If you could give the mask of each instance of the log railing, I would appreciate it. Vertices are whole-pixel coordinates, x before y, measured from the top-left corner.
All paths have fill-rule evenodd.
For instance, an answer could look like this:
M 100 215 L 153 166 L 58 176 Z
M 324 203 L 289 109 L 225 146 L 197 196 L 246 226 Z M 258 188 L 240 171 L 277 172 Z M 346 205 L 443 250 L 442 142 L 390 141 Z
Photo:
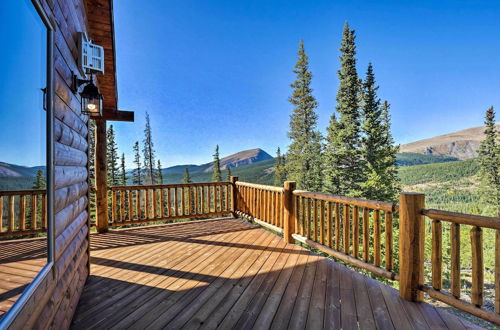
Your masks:
M 46 190 L 13 190 L 11 191 L 0 191 L 0 237 L 9 237 L 29 235 L 45 232 L 47 227 L 46 206 Z
M 432 285 L 422 285 L 421 290 L 425 292 L 431 297 L 435 299 L 484 319 L 500 326 L 500 218 L 496 218 L 472 215 L 429 209 L 423 209 L 420 213 L 432 220 L 431 241 L 432 239 L 431 258 Z M 484 277 L 483 246 L 483 229 L 490 229 L 496 231 L 494 249 L 495 260 L 494 275 L 495 294 L 494 301 L 494 312 L 483 308 Z M 460 230 L 463 225 L 470 226 L 470 241 L 472 261 L 471 278 L 471 291 L 470 302 L 461 297 L 461 274 L 460 255 L 461 239 Z M 451 248 L 451 275 L 450 292 L 445 291 L 442 286 L 443 248 Z M 450 247 L 443 247 L 443 222 L 450 222 Z
M 398 276 L 394 271 L 394 253 L 393 214 L 396 209 L 395 204 L 326 194 L 295 190 L 293 192 L 295 219 L 295 232 L 292 236 L 297 240 L 355 266 L 369 271 L 375 274 L 393 280 Z
M 240 216 L 249 218 L 256 223 L 280 233 L 283 233 L 283 196 L 284 188 L 271 186 L 247 183 L 239 181 L 235 183 L 236 191 L 237 204 L 236 214 Z
M 156 185 L 128 186 L 119 186 L 109 187 L 110 201 L 109 223 L 113 226 L 118 226 L 150 222 L 176 220 L 181 219 L 203 217 L 217 216 L 231 213 L 231 184 L 227 182 L 219 182 L 215 183 L 199 183 Z

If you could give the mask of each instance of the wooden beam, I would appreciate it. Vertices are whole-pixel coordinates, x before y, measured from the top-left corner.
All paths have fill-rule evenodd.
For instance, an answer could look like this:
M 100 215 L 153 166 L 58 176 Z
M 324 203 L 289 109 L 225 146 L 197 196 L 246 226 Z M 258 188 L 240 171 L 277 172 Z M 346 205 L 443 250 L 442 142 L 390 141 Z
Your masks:
M 98 119 L 96 122 L 96 134 L 95 138 L 96 142 L 95 151 L 95 173 L 96 195 L 97 229 L 100 233 L 108 231 L 108 211 L 107 184 L 106 145 L 106 120 Z

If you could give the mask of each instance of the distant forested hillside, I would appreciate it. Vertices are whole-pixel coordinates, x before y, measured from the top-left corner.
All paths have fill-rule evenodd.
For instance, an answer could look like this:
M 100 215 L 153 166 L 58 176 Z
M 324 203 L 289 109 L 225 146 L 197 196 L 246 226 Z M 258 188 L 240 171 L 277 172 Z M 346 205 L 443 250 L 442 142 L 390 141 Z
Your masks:
M 438 163 L 454 161 L 458 161 L 460 159 L 453 157 L 428 154 L 409 153 L 405 152 L 406 153 L 399 153 L 395 156 L 397 156 L 397 162 L 399 166 L 408 166 L 426 164 Z

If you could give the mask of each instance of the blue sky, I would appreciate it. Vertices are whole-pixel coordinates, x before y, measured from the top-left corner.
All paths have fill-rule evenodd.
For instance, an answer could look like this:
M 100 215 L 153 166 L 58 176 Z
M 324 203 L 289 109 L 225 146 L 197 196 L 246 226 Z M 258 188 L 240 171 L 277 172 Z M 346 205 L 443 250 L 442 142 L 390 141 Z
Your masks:
M 319 128 L 323 133 L 335 105 L 339 48 L 343 24 L 347 20 L 357 33 L 358 71 L 364 77 L 368 61 L 373 63 L 381 97 L 392 104 L 393 133 L 397 142 L 404 143 L 482 124 L 484 112 L 491 104 L 500 108 L 500 69 L 498 36 L 500 32 L 500 2 L 494 1 L 260 1 L 146 1 L 120 0 L 114 2 L 116 37 L 119 101 L 120 109 L 136 111 L 136 123 L 113 123 L 117 130 L 120 153 L 125 152 L 128 165 L 132 158 L 132 145 L 137 140 L 142 140 L 145 111 L 150 113 L 157 156 L 167 165 L 210 162 L 215 145 L 219 143 L 222 156 L 245 149 L 259 147 L 273 154 L 278 146 L 285 150 L 289 142 L 287 136 L 291 106 L 288 102 L 299 40 L 303 39 L 309 56 L 313 79 L 314 94 L 319 102 Z M 5 98 L 5 92 L 0 89 L 0 97 Z

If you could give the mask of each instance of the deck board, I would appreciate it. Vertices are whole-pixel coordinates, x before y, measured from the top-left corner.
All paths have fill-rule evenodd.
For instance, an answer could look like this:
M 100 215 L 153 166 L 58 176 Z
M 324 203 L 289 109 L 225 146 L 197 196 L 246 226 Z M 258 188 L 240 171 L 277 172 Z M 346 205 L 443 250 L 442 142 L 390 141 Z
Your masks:
M 288 244 L 272 233 L 237 219 L 227 218 L 115 231 L 91 236 L 91 272 L 72 323 L 74 329 L 108 328 L 227 329 L 231 328 L 246 329 L 314 329 L 325 328 L 329 329 L 414 328 L 462 328 L 465 321 L 431 305 L 413 303 L 402 300 L 394 289 L 296 245 Z
M 46 263 L 46 250 L 47 242 L 45 238 L 35 238 L 31 239 L 12 239 L 0 241 L 0 318 L 8 311 L 17 300 L 25 289 L 33 280 Z

